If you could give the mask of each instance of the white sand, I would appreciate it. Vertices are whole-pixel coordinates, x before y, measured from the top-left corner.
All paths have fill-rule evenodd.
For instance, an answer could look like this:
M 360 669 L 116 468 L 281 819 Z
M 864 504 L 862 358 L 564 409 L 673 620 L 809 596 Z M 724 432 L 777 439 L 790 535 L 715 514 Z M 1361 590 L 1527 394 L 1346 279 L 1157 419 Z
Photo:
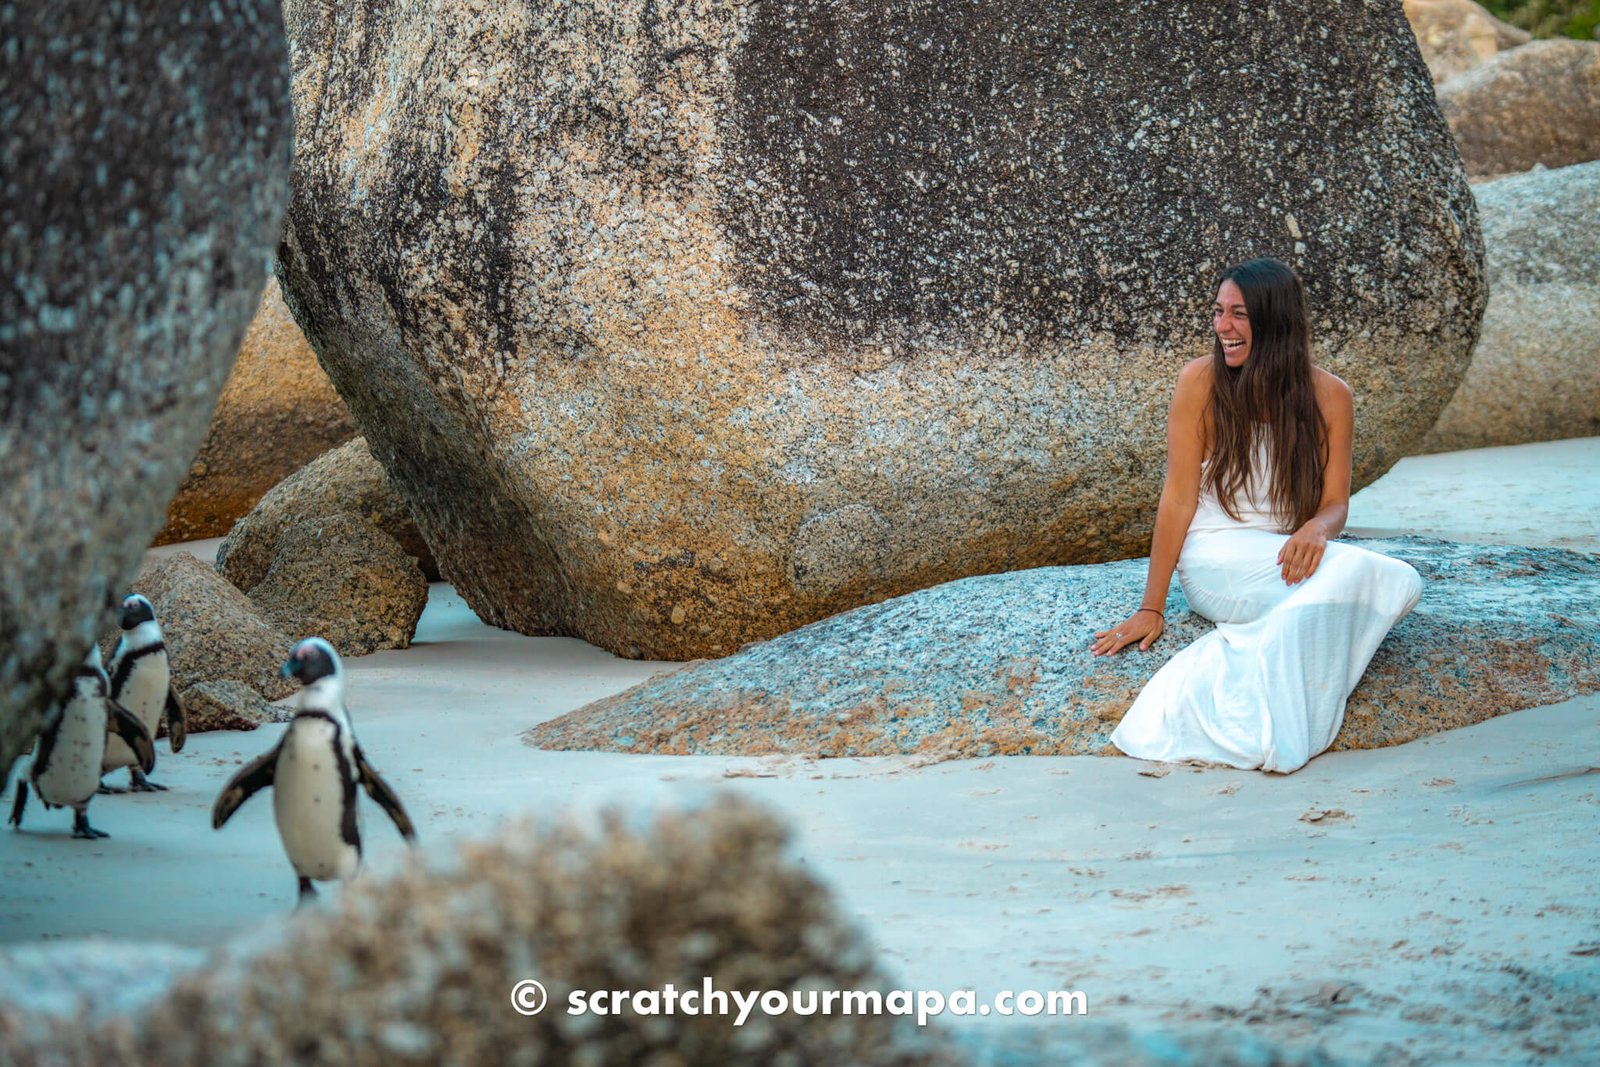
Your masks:
M 662 665 L 624 661 L 572 639 L 532 639 L 482 626 L 448 586 L 435 586 L 412 649 L 349 660 L 351 709 L 363 747 L 409 806 L 427 850 L 445 853 L 514 814 L 590 813 L 610 804 L 655 808 L 731 788 L 781 811 L 796 827 L 796 852 L 871 937 L 898 983 L 908 989 L 1083 990 L 1093 1019 L 1164 1028 L 1246 1025 L 1263 1038 L 1359 1061 L 1401 1053 L 1448 1062 L 1582 1061 L 1600 1039 L 1600 910 L 1596 898 L 1600 774 L 1527 784 L 1539 776 L 1600 765 L 1600 696 L 1524 712 L 1389 750 L 1327 754 L 1289 778 L 1218 769 L 1159 768 L 1119 757 L 1009 758 L 924 765 L 905 758 L 822 761 L 556 753 L 525 748 L 517 736 L 528 727 L 643 679 Z M 178 757 L 162 748 L 155 777 L 171 793 L 96 799 L 90 817 L 114 837 L 94 844 L 69 840 L 70 813 L 31 804 L 23 833 L 0 832 L 0 944 L 0 996 L 21 996 L 18 974 L 39 974 L 34 944 L 89 936 L 199 947 L 281 925 L 294 901 L 294 879 L 280 851 L 265 794 L 248 803 L 221 833 L 209 829 L 209 805 L 239 763 L 272 746 L 280 729 L 195 735 Z M 1353 501 L 1351 532 L 1414 532 L 1449 538 L 1600 550 L 1600 438 L 1407 459 Z M 405 851 L 380 809 L 365 805 L 370 867 L 381 874 Z M 1016 1019 L 986 1024 L 1073 1027 L 1075 1020 Z

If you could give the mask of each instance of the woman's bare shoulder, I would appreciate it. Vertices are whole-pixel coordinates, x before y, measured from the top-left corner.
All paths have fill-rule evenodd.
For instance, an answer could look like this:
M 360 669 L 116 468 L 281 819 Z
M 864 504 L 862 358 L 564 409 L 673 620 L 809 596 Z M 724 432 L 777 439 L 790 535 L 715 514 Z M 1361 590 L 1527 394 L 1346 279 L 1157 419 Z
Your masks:
M 1209 389 L 1214 371 L 1212 356 L 1203 356 L 1192 359 L 1186 363 L 1180 371 L 1177 382 L 1179 388 L 1205 388 Z
M 1351 398 L 1351 389 L 1345 381 L 1337 376 L 1319 367 L 1312 367 L 1314 387 L 1319 398 Z
M 1353 394 L 1347 383 L 1337 376 L 1320 368 L 1313 367 L 1313 384 L 1318 405 L 1326 416 L 1342 415 L 1353 411 Z

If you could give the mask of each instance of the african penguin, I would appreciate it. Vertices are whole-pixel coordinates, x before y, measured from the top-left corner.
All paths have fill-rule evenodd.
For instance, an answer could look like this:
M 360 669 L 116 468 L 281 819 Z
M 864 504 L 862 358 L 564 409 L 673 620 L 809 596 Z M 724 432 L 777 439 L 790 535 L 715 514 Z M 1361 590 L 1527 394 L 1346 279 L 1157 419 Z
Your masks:
M 72 694 L 63 705 L 52 710 L 39 736 L 29 773 L 18 780 L 10 824 L 20 829 L 30 781 L 47 808 L 68 807 L 75 809 L 72 837 L 90 839 L 110 836 L 88 825 L 86 810 L 99 787 L 107 735 L 116 735 L 146 772 L 154 767 L 154 746 L 148 731 L 135 716 L 109 699 L 109 682 L 97 647 L 92 644 L 84 664 L 74 672 Z
M 151 737 L 155 737 L 159 720 L 165 714 L 171 751 L 180 752 L 186 740 L 187 719 L 184 708 L 172 686 L 169 660 L 161 629 L 149 600 L 134 593 L 122 601 L 119 623 L 122 631 L 108 666 L 111 699 L 133 712 L 143 724 Z M 118 737 L 108 736 L 102 770 L 109 772 L 125 766 L 130 768 L 130 787 L 102 787 L 105 793 L 165 790 L 165 786 L 148 781 L 135 762 L 132 752 Z
M 341 661 L 330 643 L 317 636 L 296 643 L 280 673 L 302 681 L 297 712 L 276 747 L 245 765 L 224 787 L 213 808 L 213 826 L 219 830 L 239 807 L 261 788 L 273 787 L 274 814 L 281 841 L 299 880 L 299 906 L 316 897 L 313 880 L 347 880 L 357 872 L 361 857 L 360 818 L 356 792 L 358 784 L 384 809 L 408 843 L 416 841 L 413 826 L 398 798 L 367 761 L 354 736 L 344 698 L 344 678 Z

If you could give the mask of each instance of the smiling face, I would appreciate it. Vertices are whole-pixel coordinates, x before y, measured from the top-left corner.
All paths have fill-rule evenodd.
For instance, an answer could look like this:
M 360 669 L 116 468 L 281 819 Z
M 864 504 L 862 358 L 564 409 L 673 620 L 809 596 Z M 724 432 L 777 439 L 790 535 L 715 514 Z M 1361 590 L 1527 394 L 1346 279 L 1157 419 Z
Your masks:
M 1235 282 L 1229 279 L 1221 283 L 1216 298 L 1213 323 L 1215 332 L 1222 347 L 1225 362 L 1231 368 L 1241 367 L 1249 358 L 1252 346 L 1252 334 L 1243 293 Z

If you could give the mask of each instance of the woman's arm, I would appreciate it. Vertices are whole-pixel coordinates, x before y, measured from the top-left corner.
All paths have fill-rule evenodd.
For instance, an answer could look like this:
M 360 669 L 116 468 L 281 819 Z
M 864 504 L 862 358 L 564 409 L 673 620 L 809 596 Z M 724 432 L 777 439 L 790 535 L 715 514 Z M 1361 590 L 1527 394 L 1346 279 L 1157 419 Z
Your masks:
M 1317 513 L 1292 534 L 1277 556 L 1285 583 L 1292 585 L 1310 577 L 1321 563 L 1327 541 L 1342 531 L 1347 520 L 1352 473 L 1353 403 L 1349 386 L 1331 373 L 1315 370 L 1317 401 L 1327 428 L 1328 455 L 1323 471 L 1323 494 Z
M 1140 609 L 1119 625 L 1097 632 L 1090 650 L 1096 655 L 1112 654 L 1136 642 L 1146 651 L 1164 630 L 1163 613 L 1173 573 L 1197 506 L 1204 444 L 1204 418 L 1211 392 L 1211 361 L 1207 356 L 1189 362 L 1180 373 L 1169 410 L 1167 427 L 1168 445 L 1167 469 L 1158 508 L 1145 587 Z

